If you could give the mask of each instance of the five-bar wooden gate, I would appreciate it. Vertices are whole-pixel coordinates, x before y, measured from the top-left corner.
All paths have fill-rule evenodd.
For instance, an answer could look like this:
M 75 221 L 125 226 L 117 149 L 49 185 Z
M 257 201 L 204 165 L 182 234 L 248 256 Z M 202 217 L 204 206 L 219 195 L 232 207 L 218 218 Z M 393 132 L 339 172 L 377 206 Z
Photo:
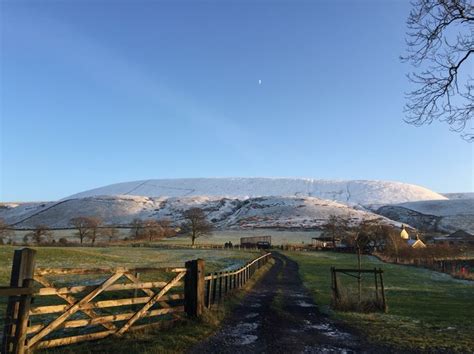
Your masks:
M 0 296 L 8 296 L 8 300 L 4 326 L 1 353 L 31 353 L 34 349 L 48 348 L 104 338 L 112 335 L 119 336 L 130 330 L 153 326 L 167 325 L 179 319 L 183 313 L 190 317 L 199 317 L 205 307 L 215 302 L 217 284 L 216 280 L 220 278 L 218 295 L 220 300 L 227 293 L 242 286 L 270 257 L 269 253 L 261 256 L 232 272 L 223 272 L 206 275 L 204 271 L 205 261 L 199 259 L 186 262 L 184 267 L 150 268 L 52 268 L 44 269 L 35 267 L 35 253 L 33 249 L 24 248 L 15 251 L 9 287 L 0 287 Z M 227 287 L 222 288 L 223 280 Z
M 84 269 L 78 268 L 34 269 L 34 250 L 24 249 L 15 252 L 14 262 L 12 270 L 12 287 L 0 289 L 0 293 L 5 294 L 12 293 L 8 301 L 2 348 L 2 353 L 19 353 L 28 352 L 34 349 L 47 348 L 90 340 L 104 338 L 113 334 L 119 336 L 129 330 L 159 324 L 163 315 L 176 316 L 184 311 L 183 301 L 184 293 L 182 278 L 186 275 L 186 268 L 106 268 Z M 72 276 L 77 279 L 85 275 L 94 276 L 90 285 L 56 286 L 50 278 L 59 276 L 63 278 Z M 146 281 L 140 280 L 139 275 L 148 275 L 161 279 Z M 33 305 L 31 300 L 33 296 L 35 300 Z

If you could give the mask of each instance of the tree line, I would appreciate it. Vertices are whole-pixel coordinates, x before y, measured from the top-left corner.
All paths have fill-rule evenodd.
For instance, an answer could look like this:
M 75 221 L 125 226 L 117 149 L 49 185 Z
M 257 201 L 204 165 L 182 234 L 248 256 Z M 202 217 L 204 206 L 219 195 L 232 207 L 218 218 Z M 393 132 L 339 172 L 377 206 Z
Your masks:
M 146 241 L 151 242 L 166 238 L 175 236 L 179 233 L 189 237 L 193 246 L 198 238 L 211 233 L 214 228 L 213 224 L 208 221 L 204 210 L 197 208 L 192 208 L 181 212 L 182 222 L 175 225 L 168 219 L 149 219 L 145 220 L 138 218 L 133 219 L 129 226 L 130 230 L 128 236 L 124 236 L 124 240 L 141 241 Z M 98 241 L 112 243 L 120 239 L 120 233 L 119 228 L 111 226 L 105 225 L 102 219 L 96 216 L 78 216 L 70 219 L 68 223 L 70 227 L 76 230 L 74 235 L 82 245 L 88 241 L 93 247 Z M 67 238 L 62 237 L 56 242 L 53 232 L 47 225 L 39 224 L 34 227 L 34 229 L 24 235 L 22 240 L 24 244 L 28 244 L 33 243 L 38 245 L 53 244 L 68 244 Z M 13 238 L 15 230 L 8 225 L 4 220 L 0 219 L 0 244 L 9 243 L 13 243 Z
M 333 249 L 336 249 L 337 243 L 342 243 L 348 248 L 353 250 L 358 256 L 359 264 L 361 255 L 365 253 L 377 254 L 383 258 L 388 259 L 394 262 L 407 262 L 420 261 L 427 262 L 436 259 L 456 257 L 463 253 L 463 248 L 443 245 L 430 245 L 425 248 L 420 248 L 416 249 L 409 246 L 406 240 L 402 239 L 400 234 L 401 230 L 395 226 L 381 223 L 378 219 L 370 220 L 365 220 L 356 225 L 351 225 L 347 217 L 331 215 L 328 219 L 327 223 L 323 225 L 323 236 L 327 237 L 331 240 Z M 417 237 L 424 241 L 424 236 L 422 232 L 417 231 Z

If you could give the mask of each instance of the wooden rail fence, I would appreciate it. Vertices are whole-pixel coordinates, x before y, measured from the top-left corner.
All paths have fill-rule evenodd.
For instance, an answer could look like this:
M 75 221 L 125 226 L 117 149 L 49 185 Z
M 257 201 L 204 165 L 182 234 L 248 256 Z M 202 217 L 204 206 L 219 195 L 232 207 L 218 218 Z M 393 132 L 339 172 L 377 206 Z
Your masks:
M 102 339 L 111 335 L 120 336 L 128 331 L 145 327 L 166 325 L 180 319 L 182 314 L 192 317 L 201 316 L 204 307 L 209 307 L 218 297 L 219 301 L 233 289 L 240 287 L 253 275 L 255 271 L 268 261 L 270 254 L 261 256 L 235 271 L 205 274 L 205 261 L 200 259 L 186 262 L 184 267 L 148 268 L 126 268 L 122 267 L 108 268 L 35 268 L 35 250 L 25 248 L 15 251 L 12 268 L 10 286 L 0 288 L 0 295 L 8 297 L 1 349 L 1 353 L 30 353 L 37 349 L 48 348 L 92 340 Z M 72 276 L 76 282 L 85 276 L 92 276 L 80 285 L 62 284 L 61 286 L 54 284 Z M 220 279 L 218 288 L 216 279 Z
M 255 272 L 268 262 L 271 257 L 271 253 L 267 253 L 249 262 L 242 267 L 236 270 L 211 273 L 206 274 L 204 279 L 206 283 L 206 299 L 205 303 L 208 308 L 212 305 L 221 302 L 226 295 L 236 289 L 240 288 L 245 285 Z

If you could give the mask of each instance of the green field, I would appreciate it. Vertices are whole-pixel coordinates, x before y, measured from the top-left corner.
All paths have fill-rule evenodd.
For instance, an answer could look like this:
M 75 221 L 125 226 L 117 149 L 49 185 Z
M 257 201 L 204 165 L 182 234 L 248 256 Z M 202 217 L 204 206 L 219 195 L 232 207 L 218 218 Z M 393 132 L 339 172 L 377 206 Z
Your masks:
M 141 247 L 109 247 L 105 248 L 77 247 L 38 247 L 36 261 L 37 267 L 59 268 L 64 267 L 86 268 L 123 266 L 124 267 L 149 267 L 184 266 L 185 261 L 200 258 L 206 260 L 206 271 L 210 272 L 220 270 L 237 268 L 257 256 L 260 252 L 248 250 L 230 250 L 218 249 L 214 250 L 192 249 L 165 249 Z M 0 286 L 9 286 L 11 268 L 14 250 L 21 247 L 7 246 L 0 246 Z M 62 278 L 55 280 L 55 284 L 65 285 L 72 282 L 79 283 L 83 280 L 90 280 L 94 276 L 89 276 L 85 279 L 80 279 L 77 276 L 73 279 Z M 0 323 L 3 322 L 6 298 L 0 296 Z
M 71 247 L 45 247 L 37 249 L 37 267 L 82 267 L 86 268 L 101 267 L 128 266 L 132 267 L 141 266 L 159 267 L 164 266 L 182 266 L 186 260 L 201 258 L 206 261 L 206 271 L 213 271 L 236 268 L 259 255 L 258 251 L 214 249 L 210 250 L 194 249 L 163 249 L 139 247 L 82 248 Z M 190 320 L 183 318 L 174 328 L 163 330 L 153 329 L 128 333 L 120 339 L 114 338 L 51 349 L 44 351 L 55 353 L 128 353 L 132 352 L 143 353 L 182 352 L 215 331 L 224 317 L 242 298 L 245 294 L 245 290 L 238 290 L 226 300 L 225 304 L 212 311 L 207 311 L 201 320 Z M 7 285 L 9 278 L 13 251 L 19 247 L 0 246 L 0 286 Z M 264 267 L 245 285 L 246 289 L 252 287 L 258 279 L 271 265 L 269 264 Z M 5 303 L 6 298 L 0 298 L 0 312 L 2 328 Z M 34 305 L 39 306 L 39 297 Z
M 210 234 L 197 239 L 196 244 L 213 244 L 224 245 L 224 243 L 231 241 L 234 245 L 238 245 L 241 237 L 250 236 L 272 235 L 272 244 L 276 245 L 287 244 L 311 244 L 312 238 L 321 233 L 318 231 L 285 231 L 269 229 L 260 229 L 258 230 L 217 230 Z M 75 243 L 80 242 L 76 235 L 76 230 L 72 229 L 65 229 L 63 230 L 52 230 L 55 239 L 65 238 L 68 242 Z M 186 245 L 190 245 L 191 242 L 189 237 L 179 236 L 153 242 L 157 244 Z M 25 230 L 16 230 L 13 240 L 17 243 L 22 245 L 24 235 L 30 232 Z M 131 229 L 125 228 L 118 228 L 118 236 L 121 240 L 131 237 Z M 84 240 L 85 244 L 89 244 L 90 240 Z M 107 241 L 99 238 L 97 242 Z
M 285 254 L 299 263 L 301 274 L 306 287 L 310 289 L 321 309 L 338 319 L 343 320 L 362 332 L 370 341 L 389 345 L 401 351 L 405 349 L 434 351 L 441 350 L 464 352 L 474 352 L 474 282 L 456 280 L 448 275 L 420 268 L 383 263 L 374 257 L 363 256 L 363 267 L 367 268 L 380 267 L 385 271 L 384 278 L 389 310 L 387 314 L 377 313 L 368 314 L 335 312 L 330 310 L 330 267 L 335 266 L 339 268 L 356 268 L 356 256 L 351 254 L 341 254 L 326 252 L 313 252 L 309 253 L 285 252 Z M 345 276 L 340 276 L 341 281 L 348 281 Z
M 80 268 L 124 266 L 128 267 L 147 266 L 153 267 L 176 266 L 183 266 L 185 261 L 200 258 L 206 260 L 206 269 L 212 271 L 234 266 L 238 266 L 255 257 L 259 252 L 253 251 L 228 250 L 220 249 L 215 250 L 197 249 L 166 249 L 142 247 L 98 247 L 94 248 L 88 247 L 31 247 L 37 250 L 36 267 L 75 267 Z M 0 284 L 8 284 L 14 250 L 22 247 L 15 246 L 0 246 Z

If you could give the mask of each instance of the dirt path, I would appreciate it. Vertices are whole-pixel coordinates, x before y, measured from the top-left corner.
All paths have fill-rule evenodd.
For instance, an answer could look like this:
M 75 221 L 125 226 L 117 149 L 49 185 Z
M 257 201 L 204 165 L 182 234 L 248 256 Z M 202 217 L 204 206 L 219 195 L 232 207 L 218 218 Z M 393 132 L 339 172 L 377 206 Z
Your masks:
M 363 351 L 361 342 L 355 335 L 343 330 L 318 311 L 317 307 L 310 295 L 303 285 L 298 272 L 298 264 L 281 254 L 274 253 L 275 264 L 264 277 L 235 309 L 230 317 L 224 321 L 222 328 L 214 335 L 190 350 L 190 353 L 264 353 L 346 353 Z

